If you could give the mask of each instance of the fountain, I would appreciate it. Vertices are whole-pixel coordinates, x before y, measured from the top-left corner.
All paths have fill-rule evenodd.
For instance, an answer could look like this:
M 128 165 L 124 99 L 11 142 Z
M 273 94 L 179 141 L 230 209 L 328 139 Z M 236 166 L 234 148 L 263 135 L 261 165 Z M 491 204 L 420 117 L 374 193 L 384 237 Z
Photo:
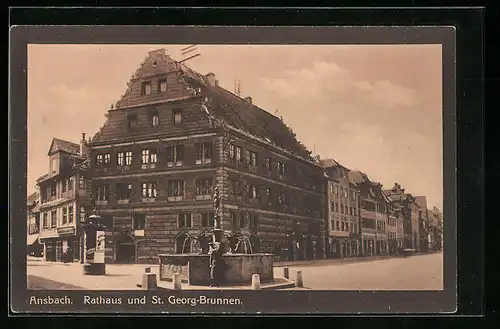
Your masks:
M 174 273 L 179 273 L 182 281 L 191 285 L 198 285 L 205 286 L 211 284 L 211 263 L 216 253 L 219 260 L 217 264 L 220 285 L 234 285 L 249 284 L 252 280 L 252 274 L 259 274 L 262 283 L 274 281 L 273 264 L 273 254 L 263 253 L 255 253 L 249 237 L 237 235 L 221 228 L 220 203 L 219 191 L 216 186 L 214 190 L 213 202 L 214 212 L 214 224 L 212 229 L 195 237 L 186 236 L 182 244 L 181 254 L 163 254 L 159 255 L 160 268 L 159 279 L 163 281 L 172 281 Z M 187 242 L 191 244 L 190 253 L 184 253 Z M 198 252 L 193 252 L 193 245 L 197 246 Z

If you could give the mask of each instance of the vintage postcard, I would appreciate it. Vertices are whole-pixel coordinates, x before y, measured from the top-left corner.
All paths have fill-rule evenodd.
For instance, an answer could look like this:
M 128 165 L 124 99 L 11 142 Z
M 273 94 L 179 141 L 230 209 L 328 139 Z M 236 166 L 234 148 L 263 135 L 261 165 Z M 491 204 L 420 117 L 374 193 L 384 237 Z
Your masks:
M 21 209 L 10 234 L 16 237 L 11 262 L 14 311 L 33 312 L 265 313 L 335 313 L 386 312 L 452 312 L 456 309 L 455 180 L 445 178 L 444 172 L 456 170 L 443 152 L 446 146 L 448 156 L 454 152 L 454 93 L 445 93 L 446 88 L 454 89 L 454 30 L 450 28 L 404 29 L 387 39 L 383 29 L 364 41 L 362 28 L 319 28 L 314 33 L 328 35 L 320 42 L 308 42 L 311 31 L 298 28 L 231 28 L 234 40 L 223 40 L 209 29 L 171 27 L 144 29 L 141 40 L 127 37 L 126 28 L 114 27 L 101 35 L 99 26 L 73 36 L 68 27 L 17 27 L 11 37 L 46 28 L 47 40 L 31 40 L 16 57 L 25 68 L 25 91 L 11 84 L 11 97 L 25 105 L 27 165 Z M 150 42 L 148 36 L 164 34 L 164 42 Z

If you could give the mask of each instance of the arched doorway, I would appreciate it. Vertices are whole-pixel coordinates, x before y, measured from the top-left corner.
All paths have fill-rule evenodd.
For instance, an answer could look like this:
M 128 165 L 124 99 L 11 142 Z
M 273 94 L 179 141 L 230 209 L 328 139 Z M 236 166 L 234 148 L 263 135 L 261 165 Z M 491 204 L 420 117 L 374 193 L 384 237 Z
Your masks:
M 115 245 L 115 263 L 124 264 L 128 264 L 135 263 L 136 257 L 136 245 L 134 240 L 131 236 L 127 235 L 121 235 L 118 239 Z

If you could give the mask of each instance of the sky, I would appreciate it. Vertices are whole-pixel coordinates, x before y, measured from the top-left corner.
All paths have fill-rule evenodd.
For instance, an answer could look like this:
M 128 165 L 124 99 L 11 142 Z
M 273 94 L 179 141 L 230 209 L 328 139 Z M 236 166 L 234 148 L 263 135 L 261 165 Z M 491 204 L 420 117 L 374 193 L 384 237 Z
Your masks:
M 322 158 L 333 158 L 349 169 L 363 171 L 374 181 L 382 183 L 384 189 L 390 189 L 396 181 L 411 194 L 427 196 L 428 207 L 442 208 L 443 190 L 442 145 L 442 55 L 440 45 L 197 45 L 199 56 L 185 63 L 202 74 L 213 72 L 222 87 L 234 92 L 235 80 L 240 80 L 241 97 L 251 96 L 254 104 L 283 119 L 309 149 Z M 151 50 L 164 48 L 173 59 L 182 60 L 181 51 L 187 45 L 28 45 L 28 193 L 34 192 L 36 179 L 47 172 L 49 163 L 47 154 L 52 138 L 56 137 L 78 143 L 83 132 L 92 137 L 105 122 L 105 114 L 126 90 L 126 83 Z

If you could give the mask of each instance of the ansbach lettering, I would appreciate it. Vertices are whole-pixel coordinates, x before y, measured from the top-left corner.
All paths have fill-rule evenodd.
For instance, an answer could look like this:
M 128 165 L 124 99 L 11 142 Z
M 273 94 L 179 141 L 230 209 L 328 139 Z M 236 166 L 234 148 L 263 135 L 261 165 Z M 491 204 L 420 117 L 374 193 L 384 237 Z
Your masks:
M 97 305 L 117 305 L 122 304 L 122 298 L 120 297 L 109 297 L 97 296 L 99 297 L 84 296 L 84 304 Z
M 50 296 L 42 297 L 31 296 L 29 302 L 30 305 L 62 305 L 71 304 L 73 303 L 71 299 L 67 296 L 55 297 Z

